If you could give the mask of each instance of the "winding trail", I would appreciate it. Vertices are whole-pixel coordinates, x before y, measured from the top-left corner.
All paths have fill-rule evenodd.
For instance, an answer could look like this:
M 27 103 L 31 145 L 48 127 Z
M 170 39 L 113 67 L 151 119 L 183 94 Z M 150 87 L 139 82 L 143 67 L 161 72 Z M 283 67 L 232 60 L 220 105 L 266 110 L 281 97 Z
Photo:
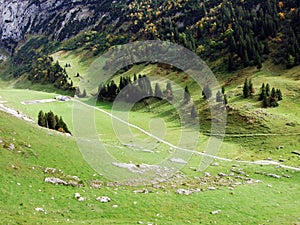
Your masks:
M 98 111 L 114 119 L 115 120 L 120 122 L 141 132 L 150 137 L 170 147 L 186 152 L 190 153 L 204 156 L 208 157 L 222 161 L 225 161 L 235 163 L 240 163 L 254 165 L 272 165 L 281 167 L 287 169 L 291 169 L 296 171 L 300 171 L 300 167 L 295 167 L 284 165 L 278 162 L 267 160 L 251 161 L 230 159 L 212 155 L 197 151 L 180 147 L 177 146 L 160 138 L 145 130 L 135 125 L 123 120 L 104 110 L 88 104 L 76 99 L 73 100 L 81 104 Z M 266 136 L 270 135 L 268 134 L 259 134 L 255 135 L 255 134 L 251 136 Z M 269 134 L 274 136 L 278 134 Z M 244 135 L 239 136 L 244 138 Z M 300 135 L 300 134 L 294 134 L 296 135 Z M 233 136 L 237 137 L 236 135 Z

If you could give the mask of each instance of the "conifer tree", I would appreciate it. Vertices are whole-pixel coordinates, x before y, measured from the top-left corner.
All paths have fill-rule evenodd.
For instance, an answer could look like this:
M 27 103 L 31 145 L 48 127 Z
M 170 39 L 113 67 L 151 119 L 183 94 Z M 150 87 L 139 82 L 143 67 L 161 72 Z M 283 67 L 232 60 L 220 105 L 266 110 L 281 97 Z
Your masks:
M 55 122 L 56 120 L 55 130 L 58 130 L 60 128 L 58 122 L 59 122 L 59 118 L 56 114 L 55 116 Z
M 266 97 L 266 91 L 265 84 L 263 83 L 261 88 L 261 92 L 259 96 L 259 101 L 263 100 L 264 98 L 265 95 Z
M 256 92 L 255 91 L 251 78 L 249 81 L 248 87 L 249 85 L 249 89 L 250 95 L 252 95 Z
M 212 92 L 209 85 L 207 83 L 204 87 L 203 92 L 202 90 L 202 95 L 204 99 L 210 99 L 212 95 Z
M 44 112 L 41 110 L 38 115 L 38 125 L 43 127 L 47 127 L 47 123 Z
M 278 101 L 280 101 L 284 98 L 282 98 L 282 93 L 280 89 L 277 89 L 276 92 L 276 99 L 277 97 Z
M 193 105 L 191 111 L 191 118 L 194 119 L 196 118 L 198 113 L 197 112 L 195 105 Z
M 162 99 L 163 94 L 162 93 L 161 89 L 158 83 L 156 83 L 155 87 L 155 91 L 154 96 L 159 99 Z
M 267 82 L 266 87 L 266 96 L 269 97 L 270 95 L 270 86 Z
M 216 95 L 216 101 L 219 102 L 223 102 L 223 96 L 220 90 L 219 89 Z
M 248 98 L 250 95 L 250 89 L 248 79 L 245 79 L 243 89 L 243 96 L 244 98 Z
M 227 105 L 228 103 L 228 99 L 226 93 L 224 96 L 224 104 Z
M 51 111 L 45 115 L 47 115 L 47 125 L 49 126 L 46 126 L 50 129 L 55 129 L 56 123 L 58 122 L 56 122 L 54 113 Z
M 190 100 L 190 93 L 187 86 L 185 86 L 184 95 L 184 102 L 185 104 L 189 102 Z
M 274 98 L 276 97 L 276 92 L 274 86 L 271 91 L 271 97 Z
M 225 94 L 225 87 L 223 85 L 221 91 L 224 96 Z
M 268 99 L 266 95 L 263 97 L 263 104 L 262 102 L 263 108 L 267 108 L 269 105 Z

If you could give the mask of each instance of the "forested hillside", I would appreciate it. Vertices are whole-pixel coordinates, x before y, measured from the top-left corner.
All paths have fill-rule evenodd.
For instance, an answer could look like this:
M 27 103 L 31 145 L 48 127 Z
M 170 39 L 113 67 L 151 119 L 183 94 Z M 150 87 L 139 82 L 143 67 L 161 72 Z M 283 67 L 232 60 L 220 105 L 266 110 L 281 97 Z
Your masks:
M 7 73 L 14 77 L 18 77 L 26 73 L 33 73 L 33 65 L 38 64 L 37 59 L 45 57 L 57 50 L 77 50 L 89 52 L 91 57 L 99 55 L 113 46 L 139 40 L 157 39 L 174 42 L 184 46 L 193 51 L 206 61 L 211 63 L 214 69 L 224 71 L 233 71 L 250 66 L 256 66 L 259 70 L 265 61 L 269 60 L 274 64 L 283 64 L 288 69 L 300 64 L 300 29 L 298 25 L 300 18 L 299 0 L 277 0 L 255 1 L 245 0 L 240 1 L 216 0 L 209 1 L 203 0 L 172 0 L 165 1 L 161 0 L 123 1 L 108 2 L 83 1 L 79 4 L 87 5 L 88 11 L 84 15 L 86 20 L 74 19 L 71 26 L 62 26 L 57 35 L 55 28 L 53 34 L 36 29 L 37 26 L 32 26 L 32 30 L 28 29 L 25 33 L 32 34 L 38 33 L 40 37 L 29 40 L 15 49 L 10 65 L 12 65 Z M 58 19 L 57 27 L 70 22 L 70 18 L 63 14 Z M 53 8 L 53 13 L 59 14 L 63 7 Z M 67 5 L 68 8 L 77 7 L 79 3 Z M 48 38 L 41 38 L 44 34 Z M 95 13 L 102 11 L 108 13 Z M 76 16 L 81 13 L 76 11 Z M 5 42 L 6 47 L 10 45 Z
M 300 33 L 298 23 L 300 21 L 299 2 L 295 0 L 280 1 L 276 0 L 258 1 L 233 1 L 223 0 L 203 1 L 199 0 L 195 1 L 188 0 L 160 1 L 144 0 L 146 1 L 130 1 L 125 4 L 115 2 L 113 6 L 113 17 L 118 18 L 112 23 L 105 20 L 93 29 L 98 32 L 87 32 L 68 43 L 67 47 L 78 46 L 93 50 L 97 54 L 103 50 L 103 45 L 107 48 L 116 44 L 122 44 L 131 41 L 149 39 L 158 39 L 170 41 L 183 45 L 204 58 L 214 61 L 221 58 L 221 63 L 225 62 L 228 70 L 234 70 L 240 67 L 245 67 L 255 65 L 259 68 L 266 59 L 271 58 L 275 64 L 285 64 L 289 68 L 300 63 Z

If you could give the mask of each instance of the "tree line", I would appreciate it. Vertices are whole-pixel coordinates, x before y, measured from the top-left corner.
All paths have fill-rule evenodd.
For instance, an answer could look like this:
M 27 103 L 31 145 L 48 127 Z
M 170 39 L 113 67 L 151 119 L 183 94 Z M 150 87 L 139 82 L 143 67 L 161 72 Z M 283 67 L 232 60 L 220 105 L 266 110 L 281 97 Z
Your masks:
M 65 122 L 64 122 L 62 117 L 54 114 L 51 110 L 47 113 L 45 113 L 41 110 L 40 109 L 38 116 L 38 125 L 42 127 L 45 127 L 49 129 L 56 130 L 60 132 L 67 133 L 71 134 Z
M 98 101 L 109 101 L 111 102 L 115 100 L 118 95 L 118 100 L 129 102 L 136 102 L 140 101 L 145 98 L 154 97 L 158 99 L 162 99 L 164 98 L 171 101 L 173 98 L 172 86 L 170 82 L 167 83 L 164 91 L 163 92 L 158 82 L 157 84 L 156 82 L 154 91 L 153 91 L 151 82 L 147 75 L 138 75 L 134 74 L 133 79 L 129 76 L 121 76 L 118 85 L 113 79 L 106 84 L 101 84 L 98 89 L 98 98 L 97 96 Z

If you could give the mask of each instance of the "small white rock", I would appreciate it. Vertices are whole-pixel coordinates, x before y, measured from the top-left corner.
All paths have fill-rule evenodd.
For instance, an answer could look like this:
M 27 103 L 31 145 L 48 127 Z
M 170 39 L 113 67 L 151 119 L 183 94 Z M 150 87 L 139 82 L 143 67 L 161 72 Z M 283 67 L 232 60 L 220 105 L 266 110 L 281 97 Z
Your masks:
M 106 196 L 101 196 L 103 197 L 97 197 L 96 200 L 101 202 L 102 203 L 107 203 L 111 201 L 111 199 L 110 198 Z
M 212 211 L 211 214 L 216 215 L 214 214 L 218 214 L 222 211 L 220 210 L 214 210 L 216 211 Z

